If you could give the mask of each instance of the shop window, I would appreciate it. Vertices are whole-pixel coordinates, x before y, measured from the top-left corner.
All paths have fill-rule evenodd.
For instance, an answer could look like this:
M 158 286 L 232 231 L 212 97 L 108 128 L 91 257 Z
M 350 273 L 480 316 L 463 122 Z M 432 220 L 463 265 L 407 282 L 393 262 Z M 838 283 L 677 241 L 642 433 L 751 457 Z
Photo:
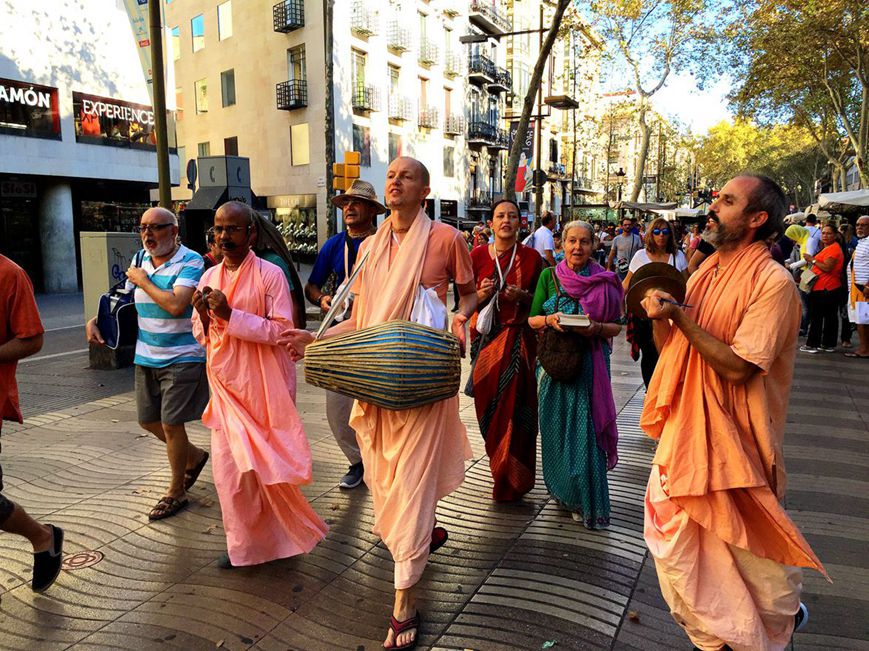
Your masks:
M 370 128 L 354 124 L 353 127 L 353 151 L 357 151 L 361 153 L 361 165 L 364 167 L 370 167 L 371 163 Z
M 199 114 L 208 112 L 207 81 L 205 78 L 194 82 L 195 113 Z
M 309 131 L 309 125 L 306 123 L 291 126 L 291 165 L 295 166 L 306 165 L 310 164 Z
M 238 156 L 238 137 L 229 137 L 224 139 L 224 155 L 229 156 Z
M 276 224 L 295 259 L 313 263 L 317 253 L 317 195 L 313 194 L 299 195 L 267 196 L 267 205 L 269 209 L 274 211 Z
M 206 157 L 210 156 L 210 142 L 204 142 L 202 143 L 198 143 L 197 148 L 197 153 L 198 157 Z
M 217 6 L 218 28 L 218 36 L 221 41 L 233 36 L 232 11 L 232 7 L 231 0 L 229 0 Z
M 226 71 L 221 72 L 221 82 L 222 104 L 223 107 L 231 106 L 236 104 L 235 77 L 234 74 L 234 68 Z
M 443 173 L 445 177 L 454 177 L 455 173 L 454 146 L 443 146 Z
M 402 155 L 402 147 L 403 145 L 401 135 L 394 133 L 389 133 L 388 139 L 389 151 L 389 161 L 394 160 Z
M 201 14 L 191 19 L 192 49 L 194 53 L 205 48 L 204 21 L 204 16 Z
M 173 61 L 178 61 L 181 57 L 180 31 L 180 27 L 176 26 L 176 27 L 171 28 L 171 39 L 172 55 Z

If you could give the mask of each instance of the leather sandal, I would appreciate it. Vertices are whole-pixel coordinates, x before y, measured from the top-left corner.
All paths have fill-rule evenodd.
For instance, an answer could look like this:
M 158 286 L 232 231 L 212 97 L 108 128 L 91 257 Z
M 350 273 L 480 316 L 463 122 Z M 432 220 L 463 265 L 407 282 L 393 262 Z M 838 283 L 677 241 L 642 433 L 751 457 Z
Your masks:
M 200 463 L 189 470 L 185 471 L 185 477 L 184 486 L 185 490 L 190 490 L 197 480 L 209 459 L 209 454 L 206 450 Z
M 419 638 L 419 629 L 421 620 L 419 610 L 415 615 L 407 620 L 401 621 L 397 620 L 394 616 L 390 617 L 389 627 L 393 634 L 393 639 L 395 642 L 400 634 L 410 629 L 416 629 L 417 634 L 412 641 L 407 644 L 400 646 L 396 645 L 389 647 L 383 647 L 389 651 L 409 651 L 417 646 Z
M 189 505 L 189 500 L 185 497 L 182 501 L 168 496 L 163 496 L 151 510 L 148 517 L 150 521 L 154 521 L 164 519 L 174 515 Z

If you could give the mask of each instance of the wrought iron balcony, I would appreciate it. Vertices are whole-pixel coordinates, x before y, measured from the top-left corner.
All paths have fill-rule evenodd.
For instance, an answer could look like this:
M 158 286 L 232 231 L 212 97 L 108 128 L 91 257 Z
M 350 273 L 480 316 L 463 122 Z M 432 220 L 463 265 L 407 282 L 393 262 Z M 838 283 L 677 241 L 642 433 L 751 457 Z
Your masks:
M 496 129 L 496 134 L 492 141 L 488 143 L 488 148 L 491 150 L 504 150 L 509 149 L 509 133 L 503 129 Z
M 450 17 L 454 17 L 459 15 L 461 11 L 459 4 L 459 0 L 445 0 L 441 3 L 442 9 L 444 14 Z
M 469 122 L 467 138 L 468 145 L 475 146 L 488 145 L 497 142 L 498 132 L 497 128 L 487 122 L 479 120 Z
M 380 98 L 378 89 L 372 86 L 355 85 L 352 98 L 352 108 L 356 110 L 365 111 L 380 111 Z
M 445 53 L 444 60 L 444 75 L 451 78 L 456 77 L 462 73 L 462 56 L 455 52 L 449 50 Z
M 409 28 L 405 27 L 397 20 L 394 20 L 389 23 L 387 33 L 387 47 L 396 52 L 405 52 L 411 49 L 411 33 Z
M 308 102 L 306 80 L 290 80 L 276 84 L 277 109 L 282 110 L 291 110 L 306 107 Z
M 439 113 L 436 107 L 429 106 L 421 109 L 419 113 L 418 125 L 420 128 L 435 129 L 439 127 Z
M 422 37 L 420 40 L 420 44 L 418 56 L 418 60 L 419 64 L 426 66 L 436 65 L 439 61 L 439 48 L 432 40 L 426 37 Z
M 450 114 L 446 116 L 444 126 L 444 133 L 450 135 L 460 135 L 464 133 L 464 125 L 465 123 L 463 115 L 450 113 Z
M 398 95 L 393 95 L 389 97 L 388 108 L 388 117 L 390 120 L 409 121 L 413 118 L 414 110 L 413 103 L 406 97 Z
M 487 57 L 483 55 L 474 55 L 469 58 L 468 77 L 469 81 L 478 85 L 491 84 L 495 82 L 497 74 L 495 64 Z
M 510 72 L 504 68 L 496 66 L 496 72 L 495 79 L 492 83 L 488 84 L 488 90 L 493 93 L 510 92 L 512 88 L 512 76 Z
M 362 36 L 370 36 L 377 33 L 377 29 L 378 15 L 375 10 L 369 9 L 363 1 L 358 0 L 352 5 L 351 26 L 351 30 L 356 33 Z
M 510 22 L 502 12 L 499 0 L 471 0 L 469 10 L 469 21 L 474 25 L 486 33 L 496 35 L 502 35 L 511 30 Z
M 273 25 L 276 32 L 288 33 L 301 28 L 304 26 L 304 4 L 303 0 L 284 0 L 273 6 Z

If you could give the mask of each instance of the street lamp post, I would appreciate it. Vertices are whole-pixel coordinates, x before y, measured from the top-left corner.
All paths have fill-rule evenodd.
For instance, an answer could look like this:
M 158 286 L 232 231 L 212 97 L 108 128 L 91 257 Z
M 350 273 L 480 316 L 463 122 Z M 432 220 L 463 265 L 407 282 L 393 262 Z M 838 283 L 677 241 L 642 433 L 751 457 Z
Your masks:
M 620 222 L 624 214 L 622 204 L 621 206 L 622 197 L 622 193 L 624 178 L 626 175 L 626 173 L 621 166 L 615 175 L 618 177 L 617 196 L 617 201 L 619 205 L 618 210 L 618 217 Z

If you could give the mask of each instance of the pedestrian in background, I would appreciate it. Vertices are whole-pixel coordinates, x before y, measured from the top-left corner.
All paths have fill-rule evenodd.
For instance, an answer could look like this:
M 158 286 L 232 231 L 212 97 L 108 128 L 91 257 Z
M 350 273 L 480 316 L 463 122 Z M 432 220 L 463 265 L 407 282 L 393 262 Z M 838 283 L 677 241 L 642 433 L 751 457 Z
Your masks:
M 823 248 L 816 256 L 808 255 L 811 271 L 817 276 L 808 297 L 809 323 L 806 344 L 800 347 L 801 352 L 811 353 L 826 352 L 834 352 L 836 348 L 839 323 L 838 315 L 844 262 L 844 253 L 837 239 L 837 231 L 832 225 L 825 225 L 821 233 Z
M 189 504 L 187 492 L 194 484 L 209 458 L 209 453 L 189 442 L 184 424 L 200 419 L 209 399 L 209 390 L 205 370 L 205 352 L 193 335 L 191 298 L 204 270 L 203 258 L 178 242 L 178 223 L 175 215 L 165 208 L 152 208 L 143 213 L 139 228 L 144 249 L 140 266 L 132 266 L 127 270 L 128 289 L 135 291 L 135 305 L 138 317 L 138 331 L 134 361 L 137 414 L 140 426 L 165 443 L 172 475 L 166 493 L 150 511 L 149 520 L 158 520 L 174 515 Z M 105 344 L 94 317 L 85 325 L 89 343 Z
M 4 256 L 0 254 L 0 435 L 3 420 L 23 423 L 15 374 L 18 361 L 35 354 L 42 348 L 44 331 L 37 307 L 31 282 L 22 268 Z M 64 535 L 63 529 L 52 524 L 41 524 L 30 516 L 24 508 L 3 496 L 3 473 L 0 465 L 0 529 L 27 538 L 33 549 L 33 562 L 31 588 L 34 592 L 41 593 L 48 589 L 56 579 L 61 569 Z
M 539 331 L 550 327 L 563 334 L 569 328 L 560 324 L 564 315 L 587 315 L 591 321 L 588 326 L 569 329 L 584 342 L 571 352 L 580 358 L 575 380 L 557 380 L 552 378 L 538 360 L 537 369 L 539 417 L 543 476 L 547 488 L 576 521 L 591 529 L 607 528 L 611 520 L 607 473 L 618 461 L 616 415 L 609 369 L 612 339 L 622 331 L 619 323 L 622 313 L 623 289 L 616 275 L 606 271 L 591 259 L 594 239 L 594 229 L 584 221 L 572 221 L 563 229 L 565 258 L 558 266 L 543 271 L 538 282 L 531 310 L 530 326 Z
M 624 218 L 621 222 L 622 232 L 614 238 L 607 262 L 607 270 L 616 272 L 621 281 L 628 275 L 630 263 L 636 253 L 643 248 L 643 241 L 639 234 L 633 231 L 634 227 L 633 221 L 629 218 Z
M 214 234 L 213 228 L 209 228 L 206 232 L 206 241 L 208 249 L 208 252 L 203 256 L 204 268 L 206 270 L 218 264 L 222 261 L 223 255 L 219 245 L 216 241 Z
M 493 499 L 497 501 L 513 501 L 519 499 L 533 488 L 535 479 L 537 423 L 537 389 L 534 368 L 536 357 L 536 337 L 527 322 L 533 295 L 543 264 L 541 257 L 535 250 L 518 243 L 520 212 L 516 202 L 503 199 L 493 205 L 492 214 L 495 243 L 486 248 L 476 248 L 471 254 L 480 310 L 493 310 L 484 333 L 479 332 L 480 312 L 476 313 L 471 322 L 472 387 L 476 414 L 485 443 L 493 480 Z
M 858 241 L 847 267 L 848 283 L 848 307 L 849 319 L 854 325 L 858 335 L 859 345 L 857 349 L 852 352 L 846 352 L 845 356 L 850 358 L 869 359 L 869 214 L 858 217 L 855 227 L 856 235 Z

